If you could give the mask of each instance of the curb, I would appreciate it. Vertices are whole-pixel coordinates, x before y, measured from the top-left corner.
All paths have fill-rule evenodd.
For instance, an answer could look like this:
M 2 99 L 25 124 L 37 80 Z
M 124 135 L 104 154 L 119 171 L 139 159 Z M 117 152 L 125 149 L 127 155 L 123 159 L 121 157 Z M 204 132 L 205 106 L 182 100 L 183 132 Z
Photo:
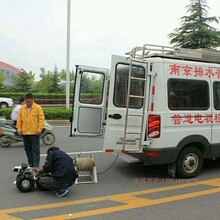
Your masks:
M 55 126 L 53 125 L 62 126 L 70 126 L 70 121 L 68 120 L 46 120 L 50 125 Z

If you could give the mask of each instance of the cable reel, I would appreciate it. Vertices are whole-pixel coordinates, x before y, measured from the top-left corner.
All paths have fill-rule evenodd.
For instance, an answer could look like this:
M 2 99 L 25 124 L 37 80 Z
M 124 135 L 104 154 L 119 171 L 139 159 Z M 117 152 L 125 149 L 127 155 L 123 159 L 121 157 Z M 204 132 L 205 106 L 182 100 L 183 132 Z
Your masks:
M 98 182 L 97 177 L 97 172 L 94 160 L 93 155 L 91 155 L 88 157 L 81 157 L 81 154 L 75 157 L 76 170 L 77 170 L 79 176 L 78 177 L 75 182 L 75 184 L 84 183 L 96 183 Z

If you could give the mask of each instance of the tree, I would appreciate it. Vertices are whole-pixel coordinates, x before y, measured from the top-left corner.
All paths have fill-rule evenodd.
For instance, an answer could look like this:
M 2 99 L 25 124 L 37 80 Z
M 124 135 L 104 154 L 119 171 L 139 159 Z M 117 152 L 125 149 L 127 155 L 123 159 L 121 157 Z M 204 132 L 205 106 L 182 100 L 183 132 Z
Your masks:
M 65 81 L 66 79 L 66 71 L 63 69 L 59 72 L 57 67 L 55 65 L 55 68 L 53 72 L 49 71 L 50 70 L 46 71 L 43 67 L 39 70 L 41 70 L 40 78 L 41 78 L 39 81 L 34 83 L 33 86 L 33 90 L 36 92 L 48 92 L 53 93 L 51 92 L 58 93 L 65 93 L 66 88 L 64 85 L 60 84 L 60 81 Z M 70 86 L 70 90 L 72 93 L 73 89 L 73 85 L 74 75 L 74 71 L 70 72 L 70 79 L 71 81 Z
M 66 79 L 66 70 L 62 69 L 60 73 L 59 71 L 60 79 L 65 81 Z M 74 81 L 74 71 L 72 71 L 74 70 L 70 71 L 70 81 Z
M 44 93 L 48 92 L 49 89 L 52 85 L 52 72 L 50 71 L 45 72 L 47 71 L 44 68 L 40 68 L 41 72 L 40 77 L 41 78 L 40 81 L 36 82 L 33 87 L 36 92 L 46 92 Z
M 4 82 L 6 77 L 5 72 L 0 70 L 0 89 L 1 91 L 4 90 L 5 87 Z
M 61 89 L 59 85 L 60 79 L 58 71 L 57 66 L 55 66 L 54 72 L 53 72 L 51 80 L 51 85 L 48 90 L 49 93 L 57 93 L 61 92 L 62 89 Z
M 188 16 L 181 17 L 181 26 L 175 29 L 175 33 L 171 33 L 168 35 L 170 39 L 170 44 L 174 44 L 174 46 L 178 47 L 195 49 L 198 48 L 203 48 L 214 49 L 220 45 L 220 32 L 210 25 L 211 22 L 219 23 L 219 18 L 215 17 L 208 17 L 207 9 L 209 9 L 206 0 L 190 0 L 190 3 L 187 7 L 186 5 Z
M 22 70 L 20 73 L 16 74 L 16 76 L 13 84 L 12 89 L 14 92 L 31 92 L 32 90 L 32 85 L 34 81 L 34 76 L 36 75 L 31 72 L 31 70 L 28 74 L 25 70 Z
M 70 71 L 70 92 L 71 94 L 74 88 L 74 71 L 72 71 L 74 70 Z M 59 72 L 60 77 L 61 81 L 66 81 L 66 70 L 62 69 L 61 72 Z M 62 89 L 65 94 L 66 88 L 65 86 L 64 86 L 62 86 Z
M 103 77 L 105 76 L 101 75 L 98 77 L 97 77 L 94 75 L 93 75 L 89 82 L 90 93 L 92 93 L 98 95 L 98 94 L 100 95 L 102 94 L 103 84 Z

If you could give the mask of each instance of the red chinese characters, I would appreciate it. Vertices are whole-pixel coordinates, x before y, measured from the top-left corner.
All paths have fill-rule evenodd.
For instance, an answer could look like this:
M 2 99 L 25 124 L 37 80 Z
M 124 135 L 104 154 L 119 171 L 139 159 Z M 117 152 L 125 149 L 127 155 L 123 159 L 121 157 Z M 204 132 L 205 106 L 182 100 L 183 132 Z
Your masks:
M 212 78 L 217 77 L 215 78 L 220 79 L 220 68 L 214 68 L 208 67 L 210 68 L 204 68 L 200 66 L 195 66 L 183 65 L 183 66 L 175 64 L 171 64 L 170 66 L 169 64 L 169 73 L 170 75 L 181 76 L 187 77 L 192 76 L 198 78 L 206 77 L 207 78 Z
M 213 119 L 215 123 L 220 123 L 220 113 L 218 113 L 214 115 Z
M 209 67 L 206 71 L 206 74 L 205 75 L 209 78 L 214 77 L 215 74 L 214 74 L 212 69 L 210 68 Z
M 202 68 L 200 67 L 195 67 L 194 70 L 194 76 L 197 77 L 203 77 L 204 73 Z
M 183 123 L 185 123 L 192 124 L 193 122 L 192 116 L 193 117 L 191 114 L 185 114 L 185 118 L 184 116 L 185 120 L 184 118 Z
M 216 73 L 215 73 L 217 78 L 220 79 L 220 69 L 219 67 L 216 71 Z
M 172 118 L 173 124 L 176 125 L 181 124 L 182 123 L 182 119 L 181 115 L 177 114 L 175 114 Z
M 173 75 L 179 75 L 179 73 L 181 66 L 180 65 L 172 64 L 174 65 L 170 65 L 170 74 Z
M 207 123 L 212 123 L 212 115 L 210 114 L 206 114 L 205 119 L 204 117 L 204 122 Z
M 192 76 L 191 71 L 193 68 L 187 65 L 182 67 L 183 69 L 183 75 L 187 76 L 191 76 L 191 74 Z
M 202 115 L 200 114 L 196 114 L 195 117 L 195 122 L 198 122 L 196 123 L 202 124 L 203 122 Z
M 209 114 L 202 115 L 198 113 L 196 114 L 184 114 L 182 115 L 178 114 L 174 114 L 171 118 L 172 122 L 174 125 L 187 124 L 209 124 L 216 123 L 220 124 L 220 113 L 217 113 L 212 116 L 213 115 Z

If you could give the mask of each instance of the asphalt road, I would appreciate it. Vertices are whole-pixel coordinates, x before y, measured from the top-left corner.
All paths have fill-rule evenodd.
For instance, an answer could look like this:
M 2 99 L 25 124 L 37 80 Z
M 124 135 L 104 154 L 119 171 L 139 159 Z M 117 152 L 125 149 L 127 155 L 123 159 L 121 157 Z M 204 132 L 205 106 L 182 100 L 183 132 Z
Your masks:
M 103 137 L 90 138 L 82 137 L 69 137 L 69 127 L 54 127 L 54 131 L 56 136 L 56 141 L 55 145 L 67 152 L 72 156 L 77 152 L 83 152 L 94 151 L 93 154 L 97 169 L 98 175 L 98 183 L 86 184 L 78 184 L 70 188 L 67 196 L 62 198 L 57 198 L 53 192 L 44 192 L 40 191 L 36 188 L 31 193 L 21 193 L 13 183 L 18 173 L 12 172 L 12 168 L 26 161 L 22 143 L 15 144 L 8 148 L 1 148 L 0 161 L 1 170 L 0 175 L 1 190 L 0 217 L 1 220 L 8 219 L 16 220 L 21 219 L 86 219 L 92 220 L 113 219 L 119 219 L 123 220 L 132 219 L 164 219 L 215 219 L 219 219 L 220 213 L 219 205 L 220 195 L 220 180 L 219 175 L 220 165 L 220 161 L 205 161 L 203 169 L 199 176 L 191 180 L 175 179 L 168 176 L 166 166 L 159 166 L 145 167 L 142 163 L 129 164 L 115 157 L 116 155 L 100 152 L 102 149 Z M 44 163 L 47 146 L 41 145 L 41 165 Z M 111 166 L 116 158 L 116 162 Z M 83 154 L 86 156 L 90 154 Z

